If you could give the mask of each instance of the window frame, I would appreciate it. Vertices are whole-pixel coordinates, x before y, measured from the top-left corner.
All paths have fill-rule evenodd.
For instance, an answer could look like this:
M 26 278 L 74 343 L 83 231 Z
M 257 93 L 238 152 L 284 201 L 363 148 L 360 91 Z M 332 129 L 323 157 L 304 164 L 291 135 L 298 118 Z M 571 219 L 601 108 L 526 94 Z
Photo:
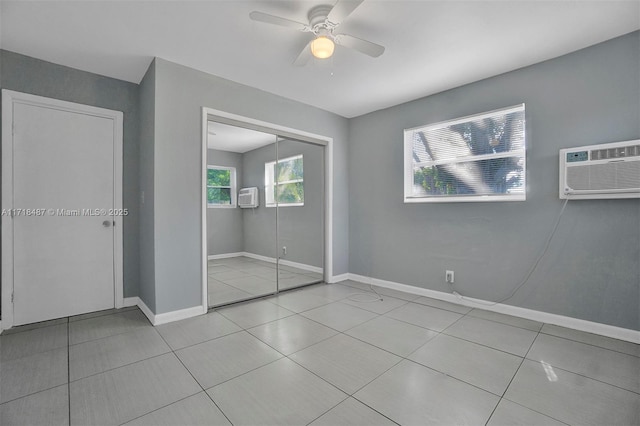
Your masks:
M 526 119 L 525 115 L 525 126 L 523 135 L 522 148 L 502 153 L 486 154 L 467 157 L 462 157 L 458 159 L 436 160 L 427 162 L 415 163 L 413 159 L 413 140 L 409 135 L 418 130 L 427 131 L 451 126 L 494 116 L 498 114 L 507 114 L 521 111 L 526 114 L 525 103 L 503 108 L 430 124 L 404 129 L 404 200 L 404 204 L 421 203 L 473 202 L 518 201 L 525 201 L 527 189 L 526 178 L 527 173 L 526 162 L 527 152 Z M 520 157 L 522 158 L 522 193 L 502 194 L 469 194 L 465 195 L 459 194 L 452 195 L 424 196 L 419 197 L 413 195 L 414 175 L 414 166 L 419 165 L 429 165 L 456 164 L 501 158 Z
M 206 193 L 207 208 L 237 208 L 237 190 L 236 171 L 236 167 L 226 166 L 207 165 L 206 188 Z M 208 192 L 208 188 L 229 188 L 231 195 L 231 204 L 217 204 L 209 203 Z M 208 170 L 230 170 L 230 186 L 212 186 L 208 185 Z
M 303 201 L 300 203 L 283 203 L 276 200 L 269 202 L 269 195 L 273 194 L 273 190 L 269 190 L 272 186 L 275 190 L 276 185 L 277 186 L 294 183 L 303 183 L 303 189 L 304 187 L 304 155 L 302 154 L 292 156 L 268 162 L 265 162 L 265 206 L 269 208 L 276 207 L 297 207 L 304 206 L 304 193 L 303 196 Z M 280 182 L 275 183 L 275 176 L 271 176 L 271 183 L 268 181 L 267 174 L 269 170 L 273 171 L 276 164 L 298 159 L 299 158 L 303 160 L 303 178 Z

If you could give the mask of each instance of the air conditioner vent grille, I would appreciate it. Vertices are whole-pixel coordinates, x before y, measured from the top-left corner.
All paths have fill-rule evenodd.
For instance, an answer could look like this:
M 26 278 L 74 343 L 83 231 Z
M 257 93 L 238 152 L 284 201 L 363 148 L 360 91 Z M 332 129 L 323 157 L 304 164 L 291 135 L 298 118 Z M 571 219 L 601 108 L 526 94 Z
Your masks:
M 640 161 L 634 161 L 634 162 L 595 164 L 567 168 L 567 173 L 566 177 L 568 187 L 574 190 L 596 190 L 623 189 L 635 189 L 640 188 Z
M 238 196 L 238 206 L 241 208 L 256 208 L 259 206 L 258 191 L 258 187 L 252 187 L 248 188 L 244 188 L 240 189 Z
M 560 149 L 559 166 L 559 195 L 561 199 L 605 199 L 640 198 L 640 140 L 633 140 L 570 148 Z
M 624 146 L 620 147 L 603 149 L 593 150 L 590 151 L 591 156 L 591 160 L 601 160 L 621 158 L 626 158 L 631 157 L 640 156 L 640 145 L 634 145 L 630 146 Z

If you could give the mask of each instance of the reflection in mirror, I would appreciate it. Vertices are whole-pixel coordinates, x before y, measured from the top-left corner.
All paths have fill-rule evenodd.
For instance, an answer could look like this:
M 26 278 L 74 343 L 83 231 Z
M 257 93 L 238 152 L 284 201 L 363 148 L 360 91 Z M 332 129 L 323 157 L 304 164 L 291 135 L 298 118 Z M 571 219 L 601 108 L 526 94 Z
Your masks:
M 208 125 L 207 176 L 207 222 L 208 292 L 209 306 L 218 306 L 265 295 L 275 293 L 277 289 L 276 239 L 275 235 L 276 219 L 275 211 L 265 208 L 263 167 L 262 157 L 274 161 L 276 157 L 275 135 L 268 134 L 210 121 Z M 258 187 L 257 203 L 251 203 L 251 193 L 247 198 L 244 190 L 238 197 L 241 188 Z
M 207 176 L 207 222 L 208 290 L 209 306 L 214 307 L 275 293 L 279 291 L 323 281 L 324 231 L 324 146 L 288 139 L 278 139 L 275 135 L 210 121 L 208 125 Z
M 278 289 L 283 290 L 323 281 L 324 235 L 324 146 L 288 139 L 278 138 L 278 160 L 265 165 L 265 192 L 268 206 L 277 206 L 278 280 Z

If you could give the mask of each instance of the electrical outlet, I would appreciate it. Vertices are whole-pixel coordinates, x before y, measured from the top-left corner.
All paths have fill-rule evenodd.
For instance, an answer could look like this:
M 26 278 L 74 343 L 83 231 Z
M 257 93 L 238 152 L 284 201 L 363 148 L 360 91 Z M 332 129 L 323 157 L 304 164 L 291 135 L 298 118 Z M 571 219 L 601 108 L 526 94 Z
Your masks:
M 287 254 L 287 248 L 288 247 L 284 246 L 282 248 L 282 254 L 285 255 Z
M 445 279 L 447 283 L 449 283 L 453 284 L 454 282 L 454 271 L 450 270 L 446 270 L 445 273 Z

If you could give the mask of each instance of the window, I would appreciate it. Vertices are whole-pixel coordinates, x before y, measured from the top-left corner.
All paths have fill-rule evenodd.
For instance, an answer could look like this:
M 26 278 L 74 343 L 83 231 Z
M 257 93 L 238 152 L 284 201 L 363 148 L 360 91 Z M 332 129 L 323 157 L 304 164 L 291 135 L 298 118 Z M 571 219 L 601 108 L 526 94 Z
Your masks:
M 291 157 L 272 162 L 265 163 L 265 185 L 266 207 L 276 207 L 276 201 L 278 206 L 304 206 L 304 188 L 303 155 Z
M 523 104 L 517 106 L 440 123 L 404 130 L 404 203 L 429 202 L 480 201 L 504 201 L 525 200 L 526 193 L 525 188 L 526 165 L 525 146 L 525 108 Z
M 236 207 L 236 169 L 232 167 L 216 166 L 208 166 L 207 171 L 207 201 L 208 207 L 215 208 L 223 208 Z

